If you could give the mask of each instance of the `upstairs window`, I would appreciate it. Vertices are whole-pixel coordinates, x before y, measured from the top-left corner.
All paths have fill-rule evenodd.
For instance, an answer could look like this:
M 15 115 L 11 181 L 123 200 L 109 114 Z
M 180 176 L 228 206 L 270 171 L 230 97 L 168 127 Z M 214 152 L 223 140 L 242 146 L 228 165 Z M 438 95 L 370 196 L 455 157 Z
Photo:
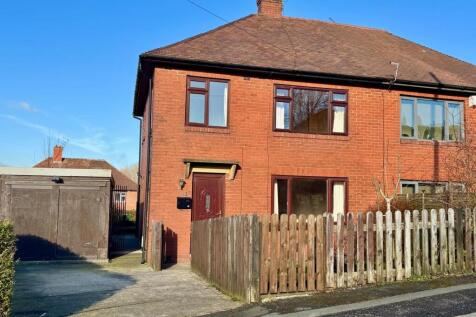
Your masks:
M 278 130 L 301 133 L 320 134 L 347 134 L 347 92 L 338 91 L 284 86 L 277 86 L 275 89 L 275 110 L 274 129 Z
M 458 102 L 406 97 L 401 97 L 401 137 L 425 140 L 439 140 L 456 141 L 463 139 L 463 104 Z
M 227 127 L 228 121 L 228 81 L 223 80 L 189 77 L 187 85 L 187 105 L 186 122 L 188 125 L 212 127 Z

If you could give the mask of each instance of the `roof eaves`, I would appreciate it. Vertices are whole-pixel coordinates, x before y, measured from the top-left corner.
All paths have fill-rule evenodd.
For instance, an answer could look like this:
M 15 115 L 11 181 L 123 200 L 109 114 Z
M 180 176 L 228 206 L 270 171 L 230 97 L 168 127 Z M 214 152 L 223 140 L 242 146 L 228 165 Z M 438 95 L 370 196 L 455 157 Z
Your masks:
M 145 56 L 141 58 L 142 63 L 147 63 L 152 66 L 159 65 L 166 65 L 185 69 L 196 68 L 205 69 L 216 72 L 234 72 L 264 76 L 267 78 L 282 76 L 289 77 L 295 79 L 320 80 L 358 85 L 376 85 L 388 87 L 390 85 L 394 87 L 421 89 L 438 90 L 455 93 L 476 94 L 476 87 L 436 83 L 402 80 L 396 82 L 392 82 L 392 78 L 350 75 L 334 73 L 325 73 L 286 69 L 270 68 L 236 64 L 213 62 L 199 60 L 185 59 L 161 56 Z

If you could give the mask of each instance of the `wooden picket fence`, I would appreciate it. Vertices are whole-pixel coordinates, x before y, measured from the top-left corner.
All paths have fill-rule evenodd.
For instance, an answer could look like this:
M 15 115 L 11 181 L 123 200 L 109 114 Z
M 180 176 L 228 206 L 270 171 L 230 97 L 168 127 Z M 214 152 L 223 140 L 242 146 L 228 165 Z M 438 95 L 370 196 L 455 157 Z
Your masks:
M 259 218 L 256 214 L 252 216 L 237 216 L 196 221 L 192 222 L 191 247 L 191 262 L 192 270 L 208 280 L 223 292 L 247 302 L 257 302 L 259 298 L 259 261 L 260 231 Z
M 415 276 L 426 276 L 476 271 L 476 236 L 474 230 L 476 226 L 476 210 L 457 211 L 440 209 L 440 210 L 404 212 L 348 213 L 346 219 L 341 214 L 335 223 L 333 215 L 314 216 L 276 215 L 261 217 L 261 248 L 260 291 L 261 295 L 281 293 L 318 291 L 330 288 L 342 288 L 375 283 L 399 281 Z
M 192 268 L 227 293 L 232 294 L 249 302 L 258 301 L 259 297 L 272 294 L 323 291 L 328 289 L 351 287 L 368 284 L 399 281 L 416 276 L 425 277 L 455 273 L 476 272 L 476 210 L 440 210 L 381 212 L 349 213 L 335 217 L 330 214 L 305 216 L 285 215 L 239 216 L 192 222 Z

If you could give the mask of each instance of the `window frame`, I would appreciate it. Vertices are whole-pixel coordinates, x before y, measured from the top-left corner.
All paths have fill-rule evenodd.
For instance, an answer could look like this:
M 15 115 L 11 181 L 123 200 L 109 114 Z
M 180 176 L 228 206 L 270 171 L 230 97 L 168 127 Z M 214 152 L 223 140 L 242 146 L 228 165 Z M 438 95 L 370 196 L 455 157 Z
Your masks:
M 448 104 L 452 103 L 455 104 L 459 104 L 460 108 L 461 134 L 461 139 L 464 140 L 465 136 L 465 122 L 464 103 L 463 101 L 444 99 L 430 98 L 400 95 L 400 138 L 405 140 L 426 141 L 435 142 L 433 141 L 446 142 L 458 142 L 458 140 L 449 140 L 449 120 L 447 119 L 448 113 Z M 418 100 L 422 100 L 437 101 L 444 103 L 444 136 L 443 140 L 429 139 L 423 139 L 418 137 L 417 121 L 418 105 Z M 401 118 L 402 110 L 402 99 L 413 100 L 413 108 L 412 115 L 414 136 L 410 137 L 404 136 L 402 134 L 402 116 Z
M 443 185 L 445 186 L 445 190 L 447 191 L 449 187 L 449 182 L 441 181 L 417 181 L 407 180 L 403 180 L 401 181 L 400 182 L 400 194 L 404 194 L 402 193 L 403 187 L 403 185 L 411 185 L 415 186 L 415 194 L 420 194 L 420 186 L 421 184 L 434 185 Z
M 205 77 L 187 76 L 186 89 L 185 121 L 185 126 L 203 127 L 221 129 L 228 129 L 229 123 L 230 94 L 230 80 L 226 79 L 212 78 Z M 226 83 L 228 87 L 228 90 L 226 103 L 227 107 L 226 112 L 226 119 L 225 126 L 219 126 L 209 125 L 209 92 L 210 82 L 217 82 Z M 204 123 L 197 123 L 189 121 L 190 104 L 190 94 L 201 94 L 205 96 L 204 113 Z M 194 81 L 201 82 L 205 83 L 205 88 L 199 88 L 191 87 L 191 82 Z
M 337 89 L 291 85 L 275 84 L 273 94 L 273 131 L 278 132 L 284 132 L 301 134 L 322 135 L 330 135 L 347 136 L 349 131 L 348 116 L 349 118 L 349 92 L 345 89 Z M 294 101 L 292 96 L 294 89 L 328 92 L 329 93 L 328 110 L 327 118 L 328 128 L 326 133 L 319 133 L 292 131 L 294 123 L 293 115 Z M 289 102 L 289 129 L 281 129 L 276 127 L 276 103 L 279 102 Z M 337 132 L 332 132 L 332 126 L 334 118 L 334 112 L 333 110 L 334 106 L 338 106 L 345 107 L 344 131 L 343 133 Z M 346 101 L 333 101 L 333 93 L 338 94 L 346 94 Z M 277 96 L 277 89 L 284 89 L 289 91 L 288 96 Z
M 293 179 L 304 179 L 321 180 L 325 180 L 327 189 L 326 197 L 327 201 L 327 213 L 333 214 L 333 184 L 336 182 L 343 182 L 345 190 L 344 205 L 344 216 L 348 211 L 348 199 L 349 195 L 348 190 L 348 177 L 335 177 L 313 176 L 284 175 L 272 175 L 271 180 L 271 214 L 275 214 L 274 213 L 275 208 L 274 203 L 275 194 L 274 189 L 274 184 L 276 180 L 287 180 L 287 207 L 286 214 L 289 215 L 293 214 L 292 211 L 292 195 L 291 191 L 292 185 L 291 183 Z

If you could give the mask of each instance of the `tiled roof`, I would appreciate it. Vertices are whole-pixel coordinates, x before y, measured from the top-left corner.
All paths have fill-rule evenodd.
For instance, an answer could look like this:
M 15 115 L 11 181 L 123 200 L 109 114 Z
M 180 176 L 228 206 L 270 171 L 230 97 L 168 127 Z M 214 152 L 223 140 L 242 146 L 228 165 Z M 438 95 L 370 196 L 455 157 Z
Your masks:
M 128 190 L 133 191 L 137 191 L 137 184 L 132 180 L 106 161 L 104 160 L 85 159 L 79 158 L 63 158 L 61 162 L 54 162 L 51 157 L 38 163 L 33 167 L 40 168 L 65 168 L 88 169 L 106 169 L 111 170 L 112 177 L 114 181 L 114 184 L 123 187 L 127 187 Z
M 400 64 L 398 79 L 404 81 L 444 85 L 468 87 L 472 88 L 476 87 L 476 66 L 399 37 L 382 30 L 296 18 L 282 17 L 271 17 L 263 15 L 251 15 L 213 30 L 174 44 L 144 53 L 141 57 L 154 57 L 235 65 L 240 65 L 287 70 L 372 78 L 383 78 L 392 79 L 395 72 L 395 66 L 390 64 L 391 60 Z

